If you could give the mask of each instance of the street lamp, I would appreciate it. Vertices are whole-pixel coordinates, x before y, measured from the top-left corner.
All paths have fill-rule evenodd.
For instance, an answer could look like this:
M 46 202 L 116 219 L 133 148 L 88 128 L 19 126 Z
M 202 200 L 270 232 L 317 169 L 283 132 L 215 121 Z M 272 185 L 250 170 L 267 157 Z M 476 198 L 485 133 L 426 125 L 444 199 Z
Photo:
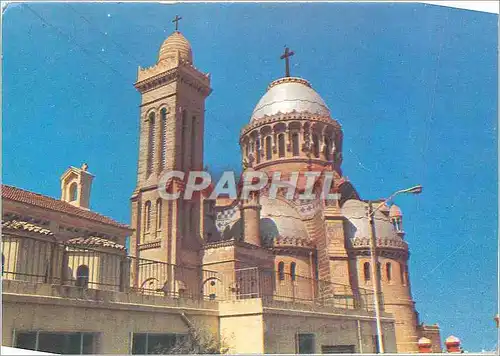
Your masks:
M 378 276 L 378 261 L 376 251 L 376 232 L 374 218 L 374 213 L 396 196 L 403 193 L 418 194 L 422 192 L 422 185 L 418 185 L 413 187 L 396 191 L 381 203 L 373 210 L 372 200 L 368 202 L 369 209 L 368 212 L 368 217 L 370 225 L 370 243 L 371 269 L 371 275 L 373 283 L 374 303 L 376 321 L 377 335 L 379 353 L 384 353 L 384 348 L 382 336 L 382 330 L 380 317 L 379 284 L 380 282 Z

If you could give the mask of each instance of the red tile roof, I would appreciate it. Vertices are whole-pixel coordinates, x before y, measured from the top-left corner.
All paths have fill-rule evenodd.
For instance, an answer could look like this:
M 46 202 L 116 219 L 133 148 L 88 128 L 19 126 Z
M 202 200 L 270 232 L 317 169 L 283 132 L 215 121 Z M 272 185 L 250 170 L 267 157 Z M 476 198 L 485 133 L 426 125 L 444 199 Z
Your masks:
M 43 195 L 25 190 L 15 187 L 2 184 L 2 199 L 6 199 L 35 206 L 37 207 L 67 214 L 116 227 L 130 229 L 129 226 L 118 222 L 110 218 L 91 211 L 79 208 L 66 202 Z
M 89 237 L 80 237 L 71 239 L 65 242 L 69 245 L 78 245 L 88 247 L 107 247 L 112 248 L 123 251 L 127 249 L 122 245 L 107 239 L 99 237 L 91 236 Z
M 48 235 L 52 236 L 53 234 L 51 230 L 26 221 L 10 220 L 6 221 L 2 220 L 2 228 L 5 229 L 22 230 L 37 233 L 44 235 Z

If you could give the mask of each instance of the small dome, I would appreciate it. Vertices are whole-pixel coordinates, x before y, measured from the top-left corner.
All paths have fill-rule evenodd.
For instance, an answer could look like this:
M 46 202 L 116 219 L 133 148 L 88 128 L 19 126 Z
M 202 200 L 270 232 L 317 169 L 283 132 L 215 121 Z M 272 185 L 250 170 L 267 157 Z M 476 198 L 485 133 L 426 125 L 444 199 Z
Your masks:
M 402 217 L 402 213 L 400 209 L 397 205 L 394 204 L 390 207 L 389 212 L 389 216 L 392 217 Z
M 261 206 L 260 233 L 264 245 L 271 245 L 275 239 L 279 237 L 284 238 L 289 238 L 309 240 L 309 237 L 305 225 L 296 209 L 280 199 L 272 199 L 263 195 L 260 200 Z
M 431 345 L 431 340 L 425 337 L 423 337 L 418 340 L 418 345 Z
M 461 340 L 456 337 L 452 335 L 453 336 L 449 336 L 445 341 L 445 344 L 459 344 Z
M 312 114 L 317 114 L 323 116 L 330 116 L 330 112 L 326 104 L 317 92 L 313 90 L 309 82 L 303 79 L 294 77 L 286 77 L 273 81 L 269 86 L 267 91 L 257 104 L 252 114 L 251 121 L 259 119 L 266 115 L 269 116 L 281 113 L 290 113 L 294 111 L 299 112 L 308 112 Z
M 192 51 L 191 46 L 189 42 L 180 32 L 176 31 L 165 40 L 161 46 L 159 53 L 158 62 L 175 55 L 179 51 L 180 58 L 188 63 L 192 63 Z

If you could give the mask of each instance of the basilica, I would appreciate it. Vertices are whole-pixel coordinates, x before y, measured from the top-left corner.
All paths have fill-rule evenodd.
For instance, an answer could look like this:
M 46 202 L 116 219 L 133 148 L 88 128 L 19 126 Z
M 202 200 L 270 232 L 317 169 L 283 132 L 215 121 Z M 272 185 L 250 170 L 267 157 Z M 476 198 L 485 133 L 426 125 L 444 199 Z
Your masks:
M 329 353 L 418 352 L 419 339 L 428 341 L 434 352 L 441 352 L 439 326 L 420 323 L 410 289 L 409 250 L 405 237 L 402 210 L 394 204 L 362 199 L 342 170 L 343 131 L 340 122 L 333 118 L 330 109 L 308 80 L 290 75 L 289 60 L 294 53 L 287 48 L 282 57 L 286 67 L 285 76 L 270 81 L 261 98 L 242 126 L 239 137 L 243 171 L 280 172 L 283 180 L 299 171 L 298 190 L 305 190 L 304 174 L 308 172 L 331 173 L 334 178 L 332 189 L 335 200 L 318 194 L 312 200 L 291 199 L 281 190 L 274 199 L 263 191 L 242 199 L 222 195 L 212 201 L 202 194 L 192 199 L 163 200 L 158 192 L 162 176 L 169 171 L 203 171 L 205 166 L 203 160 L 206 99 L 212 92 L 210 76 L 195 66 L 193 51 L 188 41 L 177 28 L 160 46 L 156 65 L 138 69 L 135 87 L 141 95 L 139 123 L 140 131 L 136 186 L 131 194 L 131 225 L 122 224 L 89 210 L 92 176 L 87 165 L 69 168 L 61 178 L 61 199 L 55 199 L 9 186 L 2 186 L 4 208 L 2 220 L 2 264 L 4 311 L 3 344 L 38 350 L 66 353 L 154 353 L 153 345 L 171 345 L 196 324 L 225 340 L 231 353 Z M 181 188 L 182 182 L 170 181 L 169 185 Z M 125 241 L 130 236 L 128 249 Z

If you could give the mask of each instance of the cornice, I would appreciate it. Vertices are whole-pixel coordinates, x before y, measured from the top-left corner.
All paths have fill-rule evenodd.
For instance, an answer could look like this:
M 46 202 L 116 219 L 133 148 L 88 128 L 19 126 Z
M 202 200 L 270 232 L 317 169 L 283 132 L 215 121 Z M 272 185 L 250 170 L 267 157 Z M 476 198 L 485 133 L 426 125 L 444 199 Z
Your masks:
M 140 250 L 144 250 L 161 247 L 161 239 L 160 239 L 153 241 L 140 244 L 139 243 L 138 249 Z
M 316 114 L 312 114 L 308 112 L 298 112 L 294 110 L 293 112 L 289 113 L 279 113 L 274 115 L 268 116 L 267 115 L 263 117 L 253 121 L 241 129 L 240 134 L 240 143 L 243 136 L 252 131 L 258 127 L 280 122 L 295 121 L 301 121 L 316 122 L 325 124 L 334 127 L 335 130 L 341 132 L 342 128 L 340 124 L 335 120 L 328 116 L 320 116 Z
M 211 93 L 210 82 L 209 77 L 202 74 L 195 69 L 185 65 L 181 65 L 170 69 L 167 69 L 155 75 L 137 81 L 134 85 L 137 90 L 142 94 L 161 86 L 176 80 L 181 83 L 187 84 L 194 89 L 199 92 L 205 97 Z

